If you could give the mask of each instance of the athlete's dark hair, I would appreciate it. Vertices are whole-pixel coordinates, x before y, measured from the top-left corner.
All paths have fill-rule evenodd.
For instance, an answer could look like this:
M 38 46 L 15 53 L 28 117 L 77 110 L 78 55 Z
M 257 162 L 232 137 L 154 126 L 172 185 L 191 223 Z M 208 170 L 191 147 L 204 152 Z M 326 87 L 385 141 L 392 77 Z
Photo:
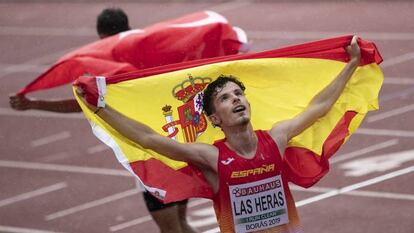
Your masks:
M 124 31 L 130 30 L 130 28 L 127 15 L 125 13 L 122 9 L 118 8 L 105 8 L 97 17 L 97 26 L 96 24 L 97 31 L 100 37 L 102 37 L 111 36 Z
M 244 84 L 235 77 L 231 75 L 220 75 L 217 79 L 210 83 L 204 91 L 203 100 L 203 108 L 206 115 L 209 116 L 215 112 L 215 111 L 214 107 L 212 103 L 213 97 L 217 95 L 218 92 L 222 90 L 222 89 L 228 82 L 232 82 L 238 85 L 243 92 L 245 88 Z

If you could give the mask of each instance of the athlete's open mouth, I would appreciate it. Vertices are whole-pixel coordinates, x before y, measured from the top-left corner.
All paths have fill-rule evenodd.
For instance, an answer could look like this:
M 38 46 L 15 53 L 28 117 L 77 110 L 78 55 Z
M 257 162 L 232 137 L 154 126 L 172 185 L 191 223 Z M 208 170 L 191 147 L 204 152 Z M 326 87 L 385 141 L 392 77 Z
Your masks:
M 236 113 L 241 112 L 247 109 L 246 108 L 246 107 L 242 105 L 239 105 L 237 106 L 233 109 L 233 113 Z

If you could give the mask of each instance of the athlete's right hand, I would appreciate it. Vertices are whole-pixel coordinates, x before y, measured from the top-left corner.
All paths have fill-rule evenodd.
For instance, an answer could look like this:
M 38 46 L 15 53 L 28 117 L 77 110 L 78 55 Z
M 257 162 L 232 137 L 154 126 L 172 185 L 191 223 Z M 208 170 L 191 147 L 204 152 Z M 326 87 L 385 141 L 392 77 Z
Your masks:
M 10 107 L 16 110 L 23 111 L 23 110 L 27 110 L 32 108 L 31 105 L 32 101 L 23 95 L 10 95 L 9 97 L 9 101 Z

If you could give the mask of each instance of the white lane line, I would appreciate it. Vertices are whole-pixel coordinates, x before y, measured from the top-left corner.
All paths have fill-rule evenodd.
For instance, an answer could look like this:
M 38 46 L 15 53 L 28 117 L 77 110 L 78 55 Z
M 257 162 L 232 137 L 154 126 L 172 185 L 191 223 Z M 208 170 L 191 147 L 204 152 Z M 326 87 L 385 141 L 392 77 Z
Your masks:
M 346 193 L 342 193 L 342 195 L 356 196 L 367 197 L 384 198 L 388 199 L 403 200 L 414 201 L 414 195 L 410 194 L 405 194 L 395 193 L 385 192 L 367 191 L 363 191 L 356 190 Z M 331 192 L 329 191 L 339 190 L 334 188 L 318 187 L 317 186 L 306 189 L 295 185 L 290 185 L 291 190 L 305 192 L 320 193 Z
M 15 27 L 1 26 L 0 29 L 0 35 L 26 36 L 66 36 L 64 37 L 73 36 L 77 37 L 82 36 L 96 36 L 96 31 L 91 28 L 63 28 L 41 27 Z
M 414 87 L 411 86 L 411 87 L 404 89 L 402 89 L 398 91 L 389 93 L 389 94 L 382 95 L 379 100 L 382 105 L 384 102 L 392 100 L 398 98 L 406 98 L 414 93 Z
M 366 135 L 381 136 L 400 137 L 414 137 L 414 131 L 393 130 L 383 129 L 374 129 L 364 128 L 360 128 L 354 133 L 359 134 Z
M 120 224 L 112 226 L 108 229 L 112 232 L 115 232 L 121 230 L 143 223 L 147 222 L 152 220 L 152 217 L 150 215 L 146 215 L 148 216 L 145 216 Z
M 213 202 L 209 199 L 201 198 L 196 198 L 198 199 L 193 199 L 190 201 L 189 202 L 187 205 L 188 209 L 189 208 L 195 207 L 206 203 Z
M 43 72 L 49 68 L 51 66 L 32 64 L 8 64 L 0 63 L 0 67 L 2 67 L 4 72 L 13 73 L 20 72 L 22 71 L 27 72 L 38 73 Z
M 109 228 L 111 232 L 114 232 L 122 230 L 142 223 L 147 222 L 152 220 L 152 218 L 150 215 L 146 215 L 148 216 L 145 216 L 135 219 L 116 225 L 112 226 Z M 197 199 L 193 199 L 189 201 L 188 206 L 188 208 L 191 208 L 200 205 L 210 202 L 212 201 L 208 199 L 204 199 L 198 198 Z
M 191 213 L 191 216 L 194 216 L 198 218 L 197 220 L 192 220 L 189 216 L 188 221 L 189 223 L 192 227 L 197 228 L 201 227 L 212 226 L 212 225 L 217 226 L 217 221 L 215 213 L 213 206 L 210 206 L 196 210 Z
M 205 218 L 204 218 L 197 220 L 193 220 L 189 221 L 189 225 L 195 228 L 208 226 L 211 225 L 217 225 L 217 218 L 215 216 L 214 210 L 211 206 L 213 216 Z
M 361 155 L 369 153 L 375 151 L 379 150 L 398 144 L 398 139 L 394 139 L 376 144 L 370 146 L 359 150 L 344 154 L 335 156 L 333 158 L 329 159 L 329 163 L 332 164 L 346 160 L 357 157 Z
M 33 147 L 37 147 L 49 144 L 55 142 L 67 139 L 71 137 L 71 133 L 68 131 L 62 131 L 62 132 L 52 135 L 51 135 L 41 138 L 31 141 L 30 144 Z
M 140 192 L 136 189 L 132 189 L 119 193 L 90 202 L 80 205 L 64 210 L 53 213 L 46 216 L 45 215 L 45 220 L 48 221 L 63 217 L 82 211 L 105 204 L 127 197 L 135 195 L 139 193 Z
M 0 116 L 4 116 L 23 117 L 28 117 L 49 118 L 55 118 L 60 119 L 58 118 L 73 119 L 85 119 L 82 113 L 64 113 L 66 114 L 48 112 L 36 110 L 24 111 L 18 111 L 8 108 L 0 108 Z
M 396 108 L 392 110 L 385 112 L 380 113 L 375 115 L 373 115 L 367 118 L 367 122 L 369 122 L 369 123 L 381 120 L 394 116 L 409 112 L 414 110 L 414 104 L 412 104 L 400 108 Z
M 77 48 L 78 47 L 74 47 L 68 49 L 62 50 L 55 53 L 46 54 L 46 55 L 39 57 L 35 56 L 35 57 L 36 58 L 25 61 L 23 64 L 13 65 L 3 68 L 2 72 L 0 74 L 0 79 L 10 74 L 18 72 L 23 72 L 32 70 L 32 65 L 42 65 L 46 63 L 50 63 L 56 60 L 60 57 Z M 32 64 L 26 67 L 21 66 L 25 64 Z
M 364 191 L 352 191 L 348 193 L 345 193 L 344 195 L 361 196 L 369 197 L 382 198 L 399 200 L 403 200 L 414 201 L 414 195 L 406 194 L 392 193 L 386 192 L 382 192 Z
M 246 0 L 240 1 L 241 0 L 237 1 L 233 1 L 226 3 L 219 4 L 211 7 L 208 9 L 210 10 L 222 13 L 226 11 L 232 10 L 249 5 L 250 5 L 252 1 L 250 0 Z
M 328 192 L 333 190 L 337 190 L 334 188 L 329 188 L 325 187 L 315 186 L 308 188 L 304 188 L 299 186 L 292 183 L 289 183 L 289 187 L 291 190 L 298 191 L 306 192 L 317 193 L 321 193 Z
M 93 146 L 88 148 L 87 151 L 88 154 L 92 154 L 102 152 L 110 149 L 110 147 L 109 147 L 105 144 L 98 144 L 100 145 Z
M 312 39 L 311 40 L 338 36 L 339 35 L 351 34 L 355 34 L 355 32 L 348 31 L 348 32 L 344 31 L 340 32 L 314 31 L 260 31 L 248 30 L 247 33 L 250 39 L 256 39 Z M 357 34 L 364 38 L 367 38 L 373 40 L 394 40 L 398 41 L 405 40 L 414 40 L 414 33 L 397 33 L 375 32 L 358 32 Z
M 213 206 L 209 206 L 204 208 L 198 209 L 196 210 L 191 213 L 192 216 L 202 217 L 211 216 L 215 216 L 215 214 Z
M 380 176 L 361 182 L 351 185 L 335 190 L 330 191 L 313 197 L 309 198 L 296 202 L 296 206 L 298 207 L 310 204 L 325 199 L 345 193 L 361 188 L 374 184 L 399 176 L 406 174 L 407 174 L 414 171 L 414 166 L 412 166 L 399 170 Z
M 210 229 L 206 231 L 201 232 L 203 233 L 220 233 L 220 231 L 219 227 L 215 227 L 217 228 Z
M 372 156 L 354 160 L 349 161 L 340 165 L 340 169 L 345 170 L 345 176 L 353 176 L 355 177 L 367 175 L 373 173 L 384 172 L 396 169 L 403 167 L 403 164 L 411 162 L 414 162 L 414 150 L 405 150 L 407 151 L 402 151 L 385 154 Z
M 37 230 L 39 229 L 26 228 L 16 227 L 0 225 L 0 232 L 9 233 L 59 233 L 55 231 Z
M 40 161 L 43 162 L 51 162 L 63 160 L 71 157 L 71 155 L 69 153 L 65 152 L 61 152 L 54 154 L 50 155 L 40 158 Z
M 91 174 L 104 175 L 119 176 L 134 177 L 131 173 L 125 170 L 99 168 L 87 167 L 74 166 L 68 165 L 50 164 L 30 162 L 24 162 L 14 161 L 0 160 L 0 167 L 16 168 L 23 169 L 43 170 L 50 171 L 66 172 L 79 173 Z
M 414 78 L 400 77 L 386 77 L 383 82 L 384 84 L 388 84 L 405 85 L 413 85 L 414 83 Z
M 407 53 L 399 56 L 384 60 L 384 61 L 385 62 L 381 63 L 381 67 L 383 68 L 395 65 L 401 63 L 409 61 L 413 59 L 414 59 L 414 52 L 410 52 L 412 53 Z
M 49 193 L 55 191 L 68 187 L 67 186 L 65 182 L 61 182 L 53 185 L 48 186 L 35 190 L 25 193 L 20 194 L 13 197 L 1 200 L 0 201 L 0 207 L 1 207 L 19 202 L 25 200 L 32 198 Z

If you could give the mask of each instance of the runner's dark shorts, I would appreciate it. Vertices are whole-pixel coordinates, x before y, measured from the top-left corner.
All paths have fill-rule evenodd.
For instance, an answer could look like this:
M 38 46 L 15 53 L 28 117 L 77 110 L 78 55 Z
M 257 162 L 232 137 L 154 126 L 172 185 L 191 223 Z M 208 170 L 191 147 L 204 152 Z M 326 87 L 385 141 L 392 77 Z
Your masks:
M 147 207 L 150 212 L 159 210 L 172 206 L 179 204 L 185 204 L 189 201 L 188 200 L 184 200 L 182 201 L 165 204 L 160 201 L 155 197 L 148 192 L 149 191 L 144 191 L 143 194 L 145 202 Z

